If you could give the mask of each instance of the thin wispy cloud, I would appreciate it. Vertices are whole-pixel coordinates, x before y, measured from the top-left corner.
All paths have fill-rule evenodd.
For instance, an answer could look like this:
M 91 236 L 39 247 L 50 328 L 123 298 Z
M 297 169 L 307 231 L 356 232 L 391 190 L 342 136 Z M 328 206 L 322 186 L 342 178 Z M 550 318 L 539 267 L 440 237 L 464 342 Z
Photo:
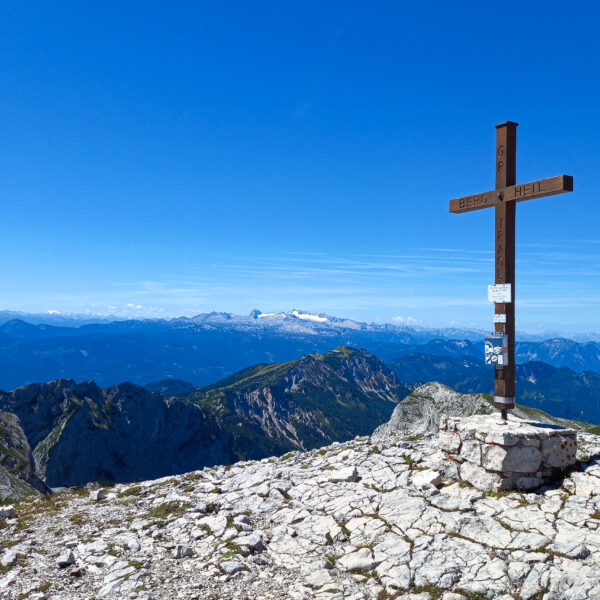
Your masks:
M 246 314 L 252 307 L 271 312 L 300 308 L 366 320 L 391 321 L 401 314 L 425 324 L 442 325 L 451 322 L 483 326 L 490 321 L 493 307 L 487 300 L 487 285 L 493 282 L 493 255 L 492 251 L 425 247 L 411 252 L 340 255 L 309 251 L 283 253 L 276 256 L 238 255 L 207 256 L 201 263 L 184 267 L 178 266 L 153 279 L 99 281 L 96 288 L 80 292 L 59 293 L 47 295 L 48 308 L 65 307 L 72 311 L 109 313 L 118 316 L 170 316 L 189 315 L 217 310 Z M 567 317 L 577 317 L 575 308 L 587 312 L 600 303 L 600 276 L 594 267 L 600 263 L 596 248 L 584 254 L 578 247 L 558 250 L 551 245 L 533 244 L 517 253 L 517 277 L 518 323 L 540 321 L 552 312 Z

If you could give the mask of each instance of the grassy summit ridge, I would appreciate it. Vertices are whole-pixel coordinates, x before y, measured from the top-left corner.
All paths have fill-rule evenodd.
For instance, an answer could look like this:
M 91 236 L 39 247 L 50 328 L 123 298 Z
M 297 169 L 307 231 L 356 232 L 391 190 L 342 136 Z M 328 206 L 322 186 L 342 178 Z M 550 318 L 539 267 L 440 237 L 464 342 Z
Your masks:
M 306 450 L 361 435 L 369 435 L 375 427 L 388 419 L 395 405 L 409 392 L 379 359 L 366 351 L 342 346 L 323 354 L 310 354 L 289 362 L 254 365 L 212 385 L 192 391 L 185 396 L 216 418 L 222 428 L 233 434 L 235 453 L 242 458 L 252 458 L 294 450 Z

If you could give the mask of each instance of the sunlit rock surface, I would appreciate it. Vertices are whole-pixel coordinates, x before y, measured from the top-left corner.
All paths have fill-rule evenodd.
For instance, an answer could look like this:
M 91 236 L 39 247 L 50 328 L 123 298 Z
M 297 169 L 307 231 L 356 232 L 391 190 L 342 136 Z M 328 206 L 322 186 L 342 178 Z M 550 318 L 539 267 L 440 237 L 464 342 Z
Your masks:
M 308 598 L 331 599 L 437 598 L 558 599 L 600 598 L 600 437 L 579 433 L 579 469 L 567 474 L 565 479 L 534 493 L 500 492 L 487 495 L 469 486 L 443 478 L 439 471 L 442 458 L 436 434 L 389 433 L 374 440 L 364 437 L 309 452 L 213 468 L 137 484 L 119 484 L 99 494 L 97 485 L 15 503 L 15 517 L 1 518 L 0 539 L 3 547 L 0 598 L 71 599 L 107 598 L 168 599 Z

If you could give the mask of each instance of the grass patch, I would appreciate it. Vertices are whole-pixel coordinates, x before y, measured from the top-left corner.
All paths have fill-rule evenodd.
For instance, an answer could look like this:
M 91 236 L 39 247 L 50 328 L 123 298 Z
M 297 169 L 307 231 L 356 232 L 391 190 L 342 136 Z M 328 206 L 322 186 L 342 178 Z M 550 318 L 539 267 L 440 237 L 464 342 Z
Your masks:
M 496 519 L 496 520 L 501 526 L 507 530 L 512 532 L 513 530 L 513 529 L 509 524 L 502 520 L 498 519 Z
M 284 455 L 279 459 L 282 461 L 284 461 L 288 460 L 294 456 L 294 453 L 291 452 Z
M 69 516 L 69 521 L 74 524 L 77 525 L 81 525 L 86 521 L 81 513 L 75 513 Z
M 515 492 L 513 492 L 509 490 L 501 490 L 499 491 L 485 491 L 484 494 L 487 497 L 499 498 L 503 498 L 509 496 L 514 493 Z
M 486 600 L 485 596 L 482 595 L 476 592 L 469 592 L 463 589 L 459 588 L 458 588 L 454 590 L 454 593 L 460 594 L 464 596 L 469 600 Z M 533 600 L 533 597 L 532 599 L 529 600 Z
M 162 503 L 151 510 L 148 514 L 149 517 L 159 519 L 164 519 L 181 516 L 190 505 L 188 504 L 183 504 L 178 501 L 169 501 L 171 502 Z
M 142 487 L 136 485 L 119 492 L 117 495 L 118 498 L 125 498 L 131 496 L 135 496 L 139 494 L 142 490 Z
M 412 442 L 416 442 L 420 440 L 424 437 L 424 434 L 423 433 L 419 433 L 419 434 L 412 435 L 407 437 L 407 441 Z
M 289 493 L 285 490 L 280 488 L 276 488 L 283 497 L 284 499 L 289 500 L 291 499 L 291 497 Z
M 435 586 L 431 584 L 425 584 L 427 585 L 419 586 L 414 588 L 413 593 L 417 594 L 422 593 L 428 593 L 430 597 L 430 600 L 438 600 L 441 598 L 445 591 L 444 589 L 438 586 Z

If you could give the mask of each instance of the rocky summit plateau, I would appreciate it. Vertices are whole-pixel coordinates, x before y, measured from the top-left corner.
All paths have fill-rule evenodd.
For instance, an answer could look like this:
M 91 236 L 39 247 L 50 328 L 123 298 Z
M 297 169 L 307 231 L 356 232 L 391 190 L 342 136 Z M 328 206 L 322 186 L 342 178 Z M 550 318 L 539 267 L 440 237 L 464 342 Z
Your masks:
M 515 491 L 481 492 L 468 484 L 444 479 L 437 434 L 431 425 L 443 398 L 458 412 L 460 396 L 435 383 L 421 389 L 421 408 L 414 431 L 399 425 L 411 407 L 398 405 L 390 422 L 373 435 L 304 452 L 296 451 L 281 456 L 212 467 L 154 480 L 112 486 L 93 484 L 28 498 L 0 508 L 0 599 L 42 600 L 99 599 L 262 599 L 383 600 L 393 598 L 412 600 L 516 599 L 529 600 L 579 600 L 600 598 L 600 436 L 578 432 L 578 463 L 532 494 Z

